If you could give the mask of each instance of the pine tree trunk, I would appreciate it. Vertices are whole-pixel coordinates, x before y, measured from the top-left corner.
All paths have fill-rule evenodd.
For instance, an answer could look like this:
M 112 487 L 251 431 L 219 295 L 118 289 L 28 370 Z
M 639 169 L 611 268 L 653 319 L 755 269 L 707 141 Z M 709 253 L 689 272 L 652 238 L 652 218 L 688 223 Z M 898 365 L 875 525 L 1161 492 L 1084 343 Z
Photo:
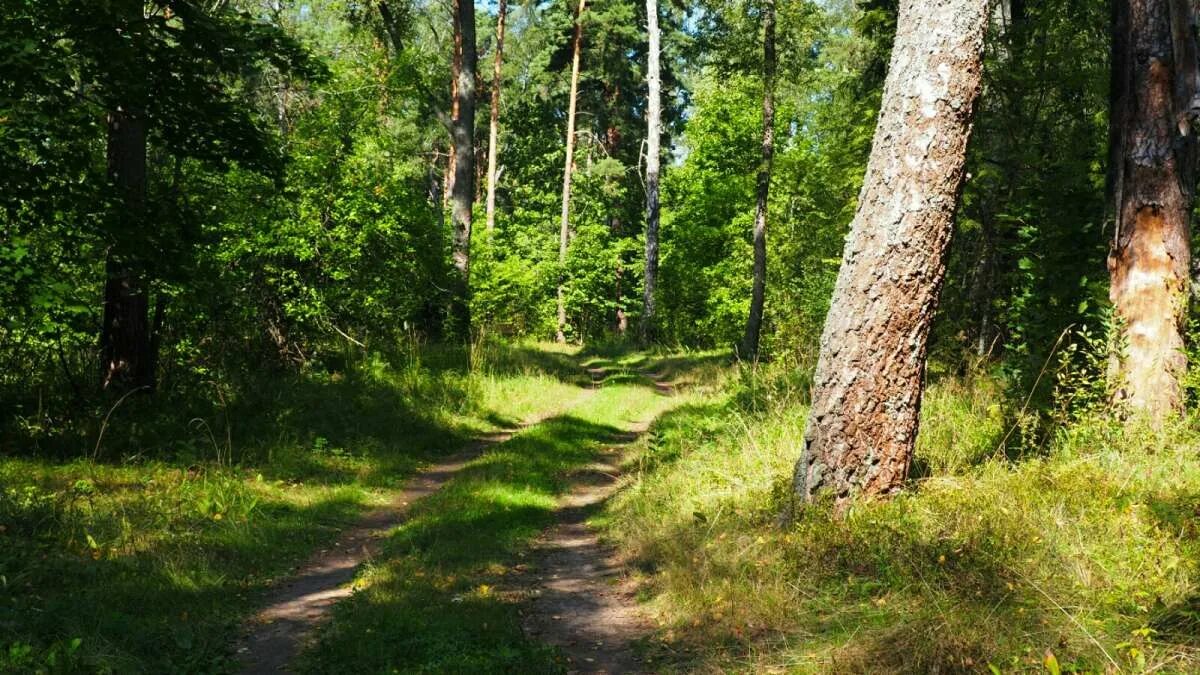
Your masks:
M 659 261 L 661 131 L 661 68 L 660 64 L 661 40 L 657 0 L 646 0 L 648 44 L 647 78 L 648 86 L 646 178 L 647 197 L 646 202 L 647 220 L 645 242 L 644 286 L 643 311 L 640 327 L 641 338 L 644 343 L 652 340 L 656 312 L 655 299 Z
M 945 256 L 962 179 L 974 104 L 980 90 L 983 38 L 987 21 L 987 0 L 901 0 L 895 41 L 868 167 L 821 340 L 802 457 L 797 464 L 794 483 L 798 496 L 806 501 L 830 492 L 840 509 L 856 494 L 887 495 L 901 487 L 908 472 L 917 434 L 929 329 L 945 272 Z
M 586 0 L 580 0 L 575 17 L 575 28 L 566 138 L 566 154 L 562 193 L 562 204 L 560 221 L 559 274 L 559 281 L 557 289 L 557 321 L 556 342 L 565 343 L 566 314 L 565 297 L 565 268 L 569 235 L 570 198 L 574 160 L 576 111 L 582 43 L 582 24 L 583 14 L 586 9 Z
M 459 44 L 460 59 L 455 88 L 457 112 L 452 121 L 454 145 L 454 170 L 451 191 L 452 241 L 452 261 L 458 276 L 455 303 L 453 314 L 457 329 L 464 334 L 469 334 L 470 326 L 469 293 L 470 249 L 472 222 L 472 209 L 475 193 L 475 149 L 474 144 L 476 76 L 477 62 L 474 3 L 470 0 L 458 0 L 455 4 L 457 33 L 456 40 Z
M 1187 316 L 1190 257 L 1190 215 L 1194 185 L 1195 139 L 1190 127 L 1190 109 L 1196 92 L 1196 44 L 1188 0 L 1116 0 L 1114 6 L 1111 135 L 1114 180 L 1112 184 L 1116 222 L 1115 235 L 1109 257 L 1110 293 L 1122 333 L 1122 350 L 1115 358 L 1117 402 L 1127 404 L 1136 417 L 1147 417 L 1156 422 L 1184 408 L 1181 380 L 1187 368 L 1183 333 Z
M 492 85 L 487 170 L 486 227 L 489 232 L 493 230 L 495 225 L 495 208 L 496 186 L 498 179 L 497 169 L 500 102 L 502 80 L 501 73 L 507 4 L 507 0 L 499 0 Z
M 149 315 L 148 291 L 143 264 L 134 253 L 124 250 L 120 242 L 134 240 L 145 227 L 148 174 L 147 159 L 147 122 L 140 105 L 121 107 L 109 113 L 107 127 L 107 171 L 109 180 L 117 193 L 117 226 L 124 231 L 107 255 L 100 344 L 102 388 L 123 391 L 140 388 L 153 389 L 155 382 L 155 366 L 154 343 Z M 144 17 L 141 0 L 125 0 L 127 20 L 140 21 Z
M 764 303 L 767 267 L 767 252 L 766 243 L 769 194 L 774 151 L 774 93 L 776 70 L 775 29 L 775 0 L 764 0 L 763 15 L 764 34 L 763 51 L 763 79 L 764 89 L 763 100 L 762 157 L 757 179 L 757 200 L 753 234 L 753 250 L 754 254 L 751 304 L 740 356 L 745 359 L 755 360 L 758 355 Z

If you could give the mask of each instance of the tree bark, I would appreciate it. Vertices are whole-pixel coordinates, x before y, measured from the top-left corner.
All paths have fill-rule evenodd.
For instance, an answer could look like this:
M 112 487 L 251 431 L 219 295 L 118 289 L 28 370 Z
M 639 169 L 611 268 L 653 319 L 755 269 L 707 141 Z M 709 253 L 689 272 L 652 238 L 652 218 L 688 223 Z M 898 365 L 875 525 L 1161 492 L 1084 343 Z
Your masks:
M 447 156 L 445 175 L 443 182 L 443 189 L 442 206 L 444 210 L 451 206 L 451 201 L 456 173 L 456 151 L 455 124 L 459 117 L 460 100 L 459 95 L 459 81 L 462 69 L 462 37 L 460 17 L 460 0 L 451 0 L 451 9 L 453 16 L 451 78 L 449 129 L 451 137 L 450 150 Z
M 656 308 L 655 299 L 659 262 L 660 196 L 661 120 L 661 68 L 660 64 L 661 40 L 657 0 L 646 0 L 648 47 L 647 73 L 648 93 L 647 113 L 646 200 L 647 221 L 645 241 L 644 290 L 642 318 L 640 324 L 641 341 L 648 343 L 653 337 Z
M 1128 405 L 1133 418 L 1147 418 L 1156 423 L 1183 409 L 1184 399 L 1181 381 L 1187 366 L 1183 333 L 1187 316 L 1190 257 L 1190 213 L 1194 188 L 1195 138 L 1191 128 L 1197 77 L 1196 48 L 1193 22 L 1188 0 L 1115 0 L 1113 30 L 1113 84 L 1110 134 L 1116 226 L 1108 261 L 1110 292 L 1121 332 L 1121 351 L 1114 356 L 1116 402 Z
M 502 81 L 501 72 L 507 8 L 507 0 L 499 0 L 491 98 L 491 114 L 489 132 L 487 171 L 486 227 L 489 232 L 493 230 L 495 225 L 495 207 L 496 185 L 498 178 L 497 168 L 500 102 Z
M 455 89 L 456 114 L 452 122 L 454 149 L 453 184 L 451 188 L 452 244 L 452 261 L 458 276 L 454 312 L 456 327 L 465 334 L 469 334 L 470 326 L 469 294 L 470 248 L 472 225 L 472 209 L 475 192 L 475 153 L 474 140 L 477 57 L 475 27 L 475 8 L 472 0 L 456 0 L 455 5 L 457 34 L 456 38 L 460 53 Z
M 147 159 L 147 122 L 141 104 L 121 106 L 109 113 L 107 123 L 107 172 L 109 180 L 116 192 L 114 224 L 121 230 L 107 255 L 101 331 L 100 335 L 101 383 L 103 388 L 116 390 L 153 389 L 155 382 L 155 359 L 144 265 L 133 252 L 126 250 L 122 242 L 136 239 L 145 225 L 148 174 Z M 126 0 L 127 21 L 135 22 L 144 19 L 141 0 Z
M 775 25 L 775 0 L 764 0 L 763 7 L 764 46 L 763 79 L 764 88 L 762 117 L 763 121 L 761 162 L 757 178 L 757 200 L 753 234 L 753 249 L 754 255 L 751 303 L 740 356 L 751 361 L 758 357 L 764 303 L 767 267 L 767 250 L 766 246 L 769 194 L 774 152 L 774 93 L 776 72 Z
M 559 270 L 559 281 L 557 289 L 557 321 L 556 342 L 565 343 L 566 314 L 565 299 L 565 269 L 569 232 L 570 199 L 574 159 L 576 111 L 579 79 L 583 29 L 582 24 L 583 14 L 586 9 L 586 0 L 580 0 L 575 17 L 575 28 L 566 138 L 566 156 L 564 170 L 560 224 Z
M 908 471 L 917 434 L 928 334 L 945 272 L 945 256 L 963 175 L 974 104 L 980 91 L 983 38 L 987 21 L 987 0 L 901 0 L 894 46 L 868 167 L 821 340 L 803 452 L 795 471 L 794 486 L 799 498 L 808 501 L 830 492 L 839 510 L 856 494 L 887 495 L 901 488 Z

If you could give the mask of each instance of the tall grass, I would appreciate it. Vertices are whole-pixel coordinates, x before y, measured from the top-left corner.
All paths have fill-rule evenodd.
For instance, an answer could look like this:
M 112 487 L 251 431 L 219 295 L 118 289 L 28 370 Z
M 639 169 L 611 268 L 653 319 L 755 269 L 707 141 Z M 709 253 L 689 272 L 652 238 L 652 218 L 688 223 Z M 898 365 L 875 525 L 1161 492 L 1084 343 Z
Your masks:
M 800 452 L 806 411 L 801 397 L 763 382 L 749 384 L 731 372 L 725 385 L 663 419 L 630 465 L 636 479 L 606 515 L 608 530 L 645 572 L 645 594 L 660 626 L 656 644 L 684 670 L 784 670 L 800 672 L 1041 672 L 1050 662 L 1065 671 L 1194 672 L 1200 668 L 1200 539 L 1195 522 L 1200 511 L 1200 419 L 1190 419 L 1162 432 L 1125 431 L 1104 418 L 1085 418 L 1054 430 L 1042 444 L 1015 455 L 1001 443 L 1013 424 L 1002 399 L 1003 383 L 985 373 L 938 379 L 926 395 L 914 479 L 909 489 L 890 501 L 862 501 L 840 519 L 821 506 L 802 507 L 793 523 L 781 527 L 778 515 L 788 507 L 792 467 Z

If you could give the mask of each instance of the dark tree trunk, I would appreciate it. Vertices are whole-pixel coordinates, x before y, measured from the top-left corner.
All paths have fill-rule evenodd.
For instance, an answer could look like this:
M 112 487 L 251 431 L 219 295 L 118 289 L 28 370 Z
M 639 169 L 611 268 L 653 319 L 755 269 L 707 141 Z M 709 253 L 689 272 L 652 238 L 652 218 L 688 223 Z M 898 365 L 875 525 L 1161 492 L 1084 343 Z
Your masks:
M 774 150 L 774 93 L 776 72 L 775 25 L 775 0 L 764 0 L 763 13 L 764 36 L 763 41 L 763 83 L 764 87 L 762 117 L 763 121 L 761 162 L 757 178 L 757 200 L 753 234 L 753 249 L 754 255 L 751 303 L 740 354 L 743 359 L 755 360 L 758 355 L 763 314 L 767 268 L 767 233 L 769 196 Z
M 856 494 L 888 495 L 902 486 L 909 468 L 917 434 L 929 329 L 945 273 L 945 257 L 962 180 L 974 105 L 980 89 L 983 38 L 988 18 L 988 0 L 901 0 L 894 45 L 868 167 L 821 340 L 802 457 L 796 467 L 794 488 L 802 500 L 830 493 L 840 509 Z
M 144 264 L 137 251 L 128 250 L 127 242 L 136 241 L 145 234 L 147 189 L 147 124 L 142 105 L 126 105 L 109 113 L 107 124 L 107 171 L 109 180 L 115 192 L 113 224 L 118 228 L 114 243 L 107 255 L 100 346 L 102 388 L 113 390 L 153 389 L 155 382 L 155 342 L 150 321 L 147 282 Z M 126 18 L 132 22 L 143 20 L 142 3 L 138 0 L 125 0 Z
M 472 223 L 472 210 L 475 192 L 475 152 L 474 141 L 475 119 L 475 99 L 477 60 L 474 3 L 470 0 L 459 0 L 455 3 L 456 41 L 459 45 L 459 67 L 456 74 L 455 97 L 457 109 L 452 121 L 454 147 L 453 184 L 451 188 L 451 206 L 453 247 L 452 256 L 458 279 L 452 314 L 458 330 L 469 335 L 470 327 L 469 292 L 470 250 Z
M 1110 293 L 1122 331 L 1122 349 L 1113 360 L 1117 402 L 1128 405 L 1135 417 L 1147 417 L 1156 422 L 1182 410 L 1184 401 L 1181 381 L 1187 366 L 1183 337 L 1189 300 L 1190 216 L 1194 187 L 1195 140 L 1192 126 L 1197 85 L 1197 57 L 1193 19 L 1188 0 L 1116 0 L 1113 9 L 1113 68 L 1110 135 L 1115 233 L 1109 257 Z
M 647 79 L 648 85 L 646 182 L 647 194 L 646 204 L 647 220 L 645 243 L 643 312 L 640 326 L 641 340 L 648 343 L 653 337 L 656 307 L 655 298 L 659 261 L 661 121 L 661 82 L 660 49 L 661 35 L 659 24 L 657 0 L 646 0 L 648 43 Z
M 148 296 L 142 264 L 128 252 L 119 250 L 119 245 L 109 252 L 106 262 L 106 277 L 100 346 L 103 388 L 110 389 L 153 388 L 155 378 Z M 146 126 L 144 116 L 118 110 L 108 116 L 108 176 L 118 193 L 117 206 L 120 211 L 116 224 L 124 231 L 117 241 L 131 239 L 130 234 L 144 227 L 147 174 Z

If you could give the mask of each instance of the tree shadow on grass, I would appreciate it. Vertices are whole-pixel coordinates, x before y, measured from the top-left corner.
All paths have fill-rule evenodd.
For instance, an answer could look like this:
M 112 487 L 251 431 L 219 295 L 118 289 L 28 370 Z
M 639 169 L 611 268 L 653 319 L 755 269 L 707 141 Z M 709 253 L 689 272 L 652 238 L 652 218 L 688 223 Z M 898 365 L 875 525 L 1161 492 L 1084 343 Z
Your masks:
M 667 591 L 687 595 L 678 623 L 663 632 L 668 643 L 653 649 L 651 655 L 689 672 L 728 668 L 730 655 L 800 649 L 811 654 L 832 650 L 823 672 L 888 673 L 974 672 L 1029 643 L 1058 650 L 1053 614 L 1028 610 L 1035 595 L 1011 570 L 1005 550 L 976 543 L 966 545 L 883 518 L 838 519 L 822 507 L 814 507 L 797 524 L 798 531 L 786 537 L 770 532 L 759 554 L 751 542 L 762 529 L 730 518 L 680 518 L 656 531 L 635 562 L 642 570 L 664 572 L 652 577 L 644 592 L 651 597 Z M 781 605 L 788 608 L 785 617 L 777 614 Z
M 5 513 L 7 533 L 0 549 L 0 573 L 13 583 L 0 587 L 0 628 L 6 650 L 13 641 L 32 645 L 30 671 L 44 666 L 45 652 L 55 644 L 81 639 L 79 649 L 66 669 L 92 672 L 198 673 L 227 671 L 229 637 L 243 616 L 253 610 L 269 582 L 314 548 L 332 540 L 340 528 L 353 520 L 362 506 L 347 494 L 335 494 L 306 506 L 277 502 L 264 503 L 245 518 L 217 521 L 201 515 L 174 524 L 171 532 L 133 553 L 113 552 L 105 547 L 104 522 L 89 523 L 99 540 L 95 554 L 85 546 L 65 548 L 56 530 L 73 527 L 68 523 L 54 523 L 35 513 L 36 522 L 21 524 L 16 513 Z M 105 517 L 120 520 L 125 514 L 112 510 Z
M 1150 512 L 1166 531 L 1179 533 L 1180 547 L 1191 553 L 1193 566 L 1200 563 L 1200 531 L 1196 517 L 1200 514 L 1200 492 L 1175 493 L 1170 499 L 1155 498 L 1147 502 Z M 1156 640 L 1186 645 L 1192 648 L 1200 648 L 1200 585 L 1195 584 L 1189 596 L 1168 605 L 1159 602 L 1153 609 L 1149 626 L 1158 632 Z

